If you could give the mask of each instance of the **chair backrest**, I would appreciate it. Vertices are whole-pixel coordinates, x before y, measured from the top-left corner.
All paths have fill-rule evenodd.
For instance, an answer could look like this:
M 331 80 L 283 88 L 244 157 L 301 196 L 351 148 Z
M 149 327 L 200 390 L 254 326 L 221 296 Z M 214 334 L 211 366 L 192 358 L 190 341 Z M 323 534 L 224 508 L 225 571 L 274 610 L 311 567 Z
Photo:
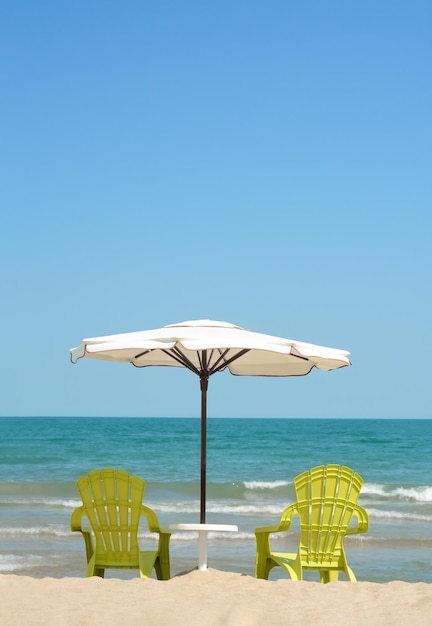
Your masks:
M 302 562 L 311 566 L 336 563 L 343 553 L 343 541 L 354 512 L 363 481 L 359 474 L 347 467 L 336 465 L 329 465 L 316 467 L 297 476 L 294 480 L 300 524 L 300 545 L 299 550 Z
M 77 487 L 82 500 L 85 512 L 93 531 L 96 544 L 95 550 L 96 554 L 127 553 L 131 556 L 138 556 L 138 529 L 145 486 L 145 482 L 136 476 L 132 476 L 126 471 L 107 468 L 91 471 L 88 475 L 81 477 L 77 482 Z

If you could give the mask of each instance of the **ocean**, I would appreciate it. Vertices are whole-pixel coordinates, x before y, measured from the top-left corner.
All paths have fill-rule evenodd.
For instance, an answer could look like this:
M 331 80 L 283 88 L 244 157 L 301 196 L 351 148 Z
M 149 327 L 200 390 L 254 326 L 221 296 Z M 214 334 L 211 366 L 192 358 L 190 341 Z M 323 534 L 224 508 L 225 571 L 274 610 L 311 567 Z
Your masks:
M 238 524 L 239 533 L 214 533 L 209 536 L 208 567 L 250 575 L 254 574 L 255 552 L 254 527 L 277 523 L 282 510 L 294 500 L 293 478 L 306 469 L 328 463 L 347 465 L 357 471 L 365 480 L 359 502 L 369 512 L 370 524 L 368 534 L 349 536 L 345 543 L 348 561 L 359 580 L 383 583 L 393 580 L 432 583 L 432 420 L 292 419 L 209 418 L 207 428 L 207 523 Z M 200 420 L 196 418 L 120 418 L 4 417 L 0 420 L 0 573 L 44 577 L 84 576 L 86 564 L 82 535 L 70 531 L 70 514 L 80 503 L 74 482 L 93 468 L 112 467 L 128 470 L 146 480 L 145 503 L 157 513 L 161 525 L 199 522 Z M 170 547 L 172 576 L 197 566 L 198 542 L 194 532 L 173 531 Z M 279 551 L 295 551 L 298 529 L 294 528 L 275 542 Z M 107 577 L 129 578 L 138 572 L 106 572 Z M 282 570 L 274 569 L 270 579 L 286 577 Z M 144 529 L 139 533 L 143 541 L 150 538 Z M 315 573 L 309 572 L 306 578 L 317 581 Z

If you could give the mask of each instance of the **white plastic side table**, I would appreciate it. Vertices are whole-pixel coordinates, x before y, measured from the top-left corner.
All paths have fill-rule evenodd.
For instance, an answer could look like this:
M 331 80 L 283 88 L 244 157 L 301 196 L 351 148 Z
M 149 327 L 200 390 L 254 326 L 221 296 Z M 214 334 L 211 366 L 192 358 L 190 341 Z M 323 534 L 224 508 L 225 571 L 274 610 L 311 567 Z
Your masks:
M 170 524 L 169 528 L 174 530 L 193 531 L 197 531 L 199 535 L 198 564 L 198 569 L 202 571 L 207 570 L 207 555 L 208 533 L 211 532 L 237 532 L 239 527 L 235 525 L 213 524 L 200 524 L 202 523 L 185 524 L 179 523 L 181 524 Z

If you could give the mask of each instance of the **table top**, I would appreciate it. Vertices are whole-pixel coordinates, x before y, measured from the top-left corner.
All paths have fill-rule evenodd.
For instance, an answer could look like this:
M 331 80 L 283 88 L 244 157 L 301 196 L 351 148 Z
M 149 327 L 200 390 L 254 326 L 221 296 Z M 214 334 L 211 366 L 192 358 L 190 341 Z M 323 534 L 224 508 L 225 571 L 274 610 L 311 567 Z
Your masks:
M 214 524 L 208 524 L 196 523 L 188 524 L 180 523 L 178 524 L 169 524 L 169 528 L 175 530 L 205 531 L 218 531 L 237 532 L 238 530 L 238 525 Z

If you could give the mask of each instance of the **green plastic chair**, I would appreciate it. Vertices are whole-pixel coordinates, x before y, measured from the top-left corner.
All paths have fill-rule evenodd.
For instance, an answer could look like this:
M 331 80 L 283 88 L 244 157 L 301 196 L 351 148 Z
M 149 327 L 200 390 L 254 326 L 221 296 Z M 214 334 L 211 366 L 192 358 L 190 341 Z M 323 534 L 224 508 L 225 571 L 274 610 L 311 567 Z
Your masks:
M 368 532 L 368 515 L 365 509 L 356 503 L 364 480 L 350 468 L 337 465 L 328 465 L 316 467 L 297 476 L 294 480 L 297 502 L 287 507 L 283 512 L 278 525 L 256 528 L 255 532 L 257 545 L 256 569 L 255 574 L 257 578 L 268 579 L 270 570 L 276 566 L 283 567 L 292 580 L 302 580 L 303 570 L 319 570 L 321 583 L 326 583 L 338 580 L 339 571 L 343 571 L 349 580 L 355 583 L 356 577 L 347 563 L 343 543 L 346 535 Z M 270 534 L 289 531 L 294 515 L 299 515 L 300 527 L 300 540 L 297 554 L 273 552 L 270 545 Z M 350 526 L 353 517 L 357 518 L 357 525 Z
M 73 511 L 71 518 L 71 530 L 81 532 L 85 541 L 87 564 L 86 576 L 104 576 L 105 568 L 126 569 L 139 569 L 141 577 L 150 578 L 154 567 L 158 580 L 168 580 L 170 576 L 169 543 L 171 532 L 160 528 L 157 517 L 153 510 L 142 504 L 145 486 L 145 482 L 136 476 L 131 476 L 127 471 L 105 468 L 92 471 L 78 480 L 76 484 L 83 504 Z M 138 542 L 138 529 L 142 517 L 146 518 L 149 531 L 159 534 L 157 550 L 141 551 Z M 83 518 L 87 518 L 91 529 L 83 527 Z

